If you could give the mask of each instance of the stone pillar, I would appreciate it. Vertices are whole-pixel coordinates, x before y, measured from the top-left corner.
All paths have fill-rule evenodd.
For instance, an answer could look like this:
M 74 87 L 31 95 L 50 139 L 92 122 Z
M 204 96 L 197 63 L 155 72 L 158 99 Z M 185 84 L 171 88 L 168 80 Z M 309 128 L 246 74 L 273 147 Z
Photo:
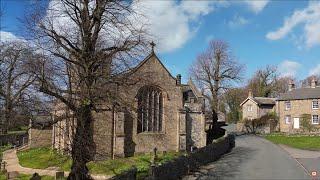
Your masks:
M 182 151 L 186 150 L 186 113 L 185 111 L 181 111 L 179 114 L 179 150 Z

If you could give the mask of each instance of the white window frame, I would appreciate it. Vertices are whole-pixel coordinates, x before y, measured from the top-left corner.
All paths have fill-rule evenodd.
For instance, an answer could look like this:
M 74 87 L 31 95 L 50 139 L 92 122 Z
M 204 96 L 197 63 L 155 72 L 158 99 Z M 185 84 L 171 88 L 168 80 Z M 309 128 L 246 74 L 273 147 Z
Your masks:
M 316 100 L 312 100 L 312 109 L 319 109 L 319 102 L 316 98 Z M 315 107 L 315 103 L 313 102 L 318 102 L 316 103 L 317 107 Z
M 291 115 L 285 115 L 285 124 L 291 124 Z
M 315 114 L 313 115 L 312 116 L 312 121 L 311 119 L 312 123 L 313 124 L 320 124 L 319 123 L 319 115 Z M 315 120 L 314 117 L 317 117 L 317 122 L 315 123 L 314 120 Z
M 285 110 L 290 110 L 291 108 L 291 102 L 289 101 L 285 101 Z M 288 107 L 288 105 L 289 105 L 289 106 Z
M 248 111 L 251 112 L 252 112 L 253 108 L 252 105 L 248 105 L 247 108 Z

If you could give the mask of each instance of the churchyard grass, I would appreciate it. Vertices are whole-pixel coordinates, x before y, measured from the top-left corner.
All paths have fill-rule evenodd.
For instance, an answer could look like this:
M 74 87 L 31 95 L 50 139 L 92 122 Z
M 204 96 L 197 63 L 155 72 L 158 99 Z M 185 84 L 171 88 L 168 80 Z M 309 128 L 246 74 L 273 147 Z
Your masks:
M 19 175 L 18 179 L 21 180 L 31 180 L 29 179 L 33 176 L 32 175 L 20 174 Z M 54 180 L 55 178 L 51 176 L 41 176 L 41 180 Z M 1 172 L 0 173 L 0 180 L 7 180 L 5 174 Z
M 265 136 L 266 139 L 276 144 L 281 144 L 289 146 L 294 148 L 303 149 L 307 150 L 320 151 L 320 136 L 316 136 L 300 135 L 293 135 L 275 134 L 271 134 Z
M 143 154 L 137 155 L 133 157 L 123 158 L 116 158 L 115 160 L 111 160 L 97 161 L 88 163 L 88 167 L 91 174 L 114 175 L 118 174 L 124 171 L 129 169 L 134 166 L 138 169 L 138 177 L 141 177 L 147 175 L 149 169 L 152 161 L 153 156 L 150 152 L 149 154 Z M 64 171 L 70 171 L 71 164 L 71 160 L 69 156 L 59 154 L 58 152 L 48 147 L 42 148 L 36 148 L 23 151 L 18 153 L 18 156 L 20 164 L 25 167 L 43 169 L 50 167 L 58 167 Z M 162 163 L 170 160 L 182 154 L 183 153 L 173 152 L 162 153 L 158 153 L 157 163 Z

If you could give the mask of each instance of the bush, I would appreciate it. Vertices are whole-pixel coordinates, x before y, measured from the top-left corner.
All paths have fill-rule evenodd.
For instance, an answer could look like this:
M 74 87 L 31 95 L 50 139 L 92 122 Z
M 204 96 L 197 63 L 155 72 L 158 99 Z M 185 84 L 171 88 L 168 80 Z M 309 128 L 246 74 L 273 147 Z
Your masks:
M 253 119 L 251 120 L 246 118 L 244 119 L 243 120 L 244 125 L 249 133 L 256 133 L 256 131 L 257 129 L 265 126 L 268 125 L 273 121 L 273 123 L 277 124 L 279 119 L 275 112 L 271 112 L 259 118 Z
M 310 134 L 310 132 L 315 130 L 316 129 L 312 123 L 311 122 L 311 115 L 309 114 L 303 114 L 301 117 L 301 121 L 300 123 L 302 128 L 304 132 L 309 132 Z

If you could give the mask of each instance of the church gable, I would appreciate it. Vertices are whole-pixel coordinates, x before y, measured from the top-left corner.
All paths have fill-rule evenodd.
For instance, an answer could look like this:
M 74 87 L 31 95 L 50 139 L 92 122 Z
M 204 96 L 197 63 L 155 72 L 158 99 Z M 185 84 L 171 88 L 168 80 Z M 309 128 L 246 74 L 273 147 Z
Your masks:
M 176 78 L 172 76 L 170 72 L 168 70 L 163 64 L 160 60 L 155 54 L 153 51 L 149 56 L 144 59 L 135 69 L 135 70 L 134 74 L 138 74 L 138 76 L 141 76 L 141 72 L 142 74 L 145 73 L 147 77 L 147 78 L 151 78 L 153 79 L 155 78 L 159 80 L 168 80 L 174 83 L 175 85 L 176 81 Z M 149 80 L 151 79 L 146 79 Z

